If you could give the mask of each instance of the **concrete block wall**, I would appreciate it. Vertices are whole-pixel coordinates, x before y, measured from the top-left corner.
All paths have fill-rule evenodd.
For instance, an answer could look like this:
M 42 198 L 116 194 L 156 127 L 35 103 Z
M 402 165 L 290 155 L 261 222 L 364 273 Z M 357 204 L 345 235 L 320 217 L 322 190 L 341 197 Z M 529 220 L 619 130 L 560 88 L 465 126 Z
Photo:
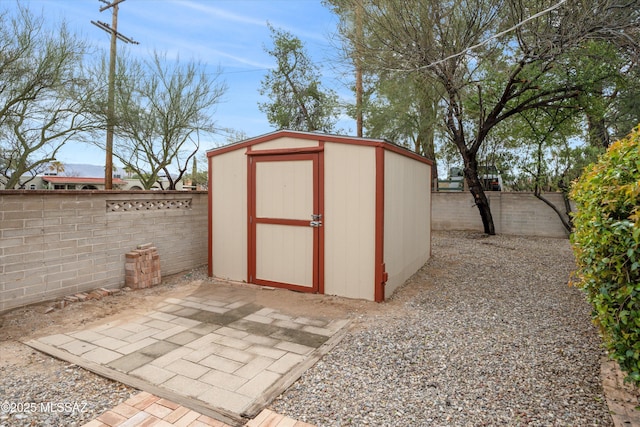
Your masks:
M 125 280 L 125 255 L 141 244 L 153 243 L 160 256 L 162 275 L 178 273 L 207 263 L 208 198 L 206 192 L 40 191 L 36 190 L 16 191 L 0 191 L 0 312 L 16 307 L 103 287 L 108 288 L 122 287 Z
M 9 190 L 0 192 L 0 312 L 31 303 L 45 301 L 102 287 L 115 289 L 124 285 L 126 254 L 142 244 L 153 243 L 160 256 L 161 272 L 163 276 L 178 273 L 207 263 L 208 198 L 206 192 L 68 191 Z M 565 238 L 567 234 L 554 211 L 530 193 L 488 192 L 497 233 Z M 484 231 L 478 212 L 469 193 L 432 192 L 432 230 L 465 230 Z M 563 206 L 561 194 L 545 194 L 559 207 Z
M 497 234 L 523 235 L 562 238 L 566 238 L 568 234 L 557 215 L 550 207 L 530 193 L 520 192 L 487 192 Z M 481 232 L 484 230 L 478 209 L 474 203 L 473 196 L 468 192 L 434 192 L 432 196 L 432 230 L 472 230 Z M 564 213 L 564 202 L 560 193 L 551 193 L 543 195 Z

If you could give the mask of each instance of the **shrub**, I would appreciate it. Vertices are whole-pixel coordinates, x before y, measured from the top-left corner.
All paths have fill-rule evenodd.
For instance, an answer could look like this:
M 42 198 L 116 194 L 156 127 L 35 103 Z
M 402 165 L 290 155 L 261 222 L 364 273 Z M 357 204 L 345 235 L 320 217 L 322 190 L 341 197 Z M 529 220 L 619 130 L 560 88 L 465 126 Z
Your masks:
M 571 240 L 578 267 L 575 276 L 575 284 L 584 290 L 594 309 L 593 314 L 594 321 L 599 328 L 610 357 L 618 362 L 630 381 L 640 385 L 640 209 L 640 126 L 624 139 L 612 144 L 597 162 L 587 167 L 584 173 L 573 185 L 571 195 L 577 207 L 574 217 L 574 227 Z

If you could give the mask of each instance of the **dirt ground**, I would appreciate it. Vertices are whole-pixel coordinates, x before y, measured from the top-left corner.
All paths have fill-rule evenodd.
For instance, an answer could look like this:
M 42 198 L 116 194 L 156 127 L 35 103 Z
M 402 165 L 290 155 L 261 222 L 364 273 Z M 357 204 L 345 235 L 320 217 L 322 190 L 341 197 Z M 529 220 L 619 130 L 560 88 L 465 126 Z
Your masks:
M 346 312 L 353 319 L 352 328 L 356 328 L 374 318 L 394 313 L 400 315 L 402 305 L 399 301 L 409 296 L 412 291 L 410 286 L 406 286 L 384 305 L 368 301 L 342 298 L 323 295 L 299 293 L 290 291 L 237 283 L 231 284 L 214 280 L 206 276 L 206 266 L 188 272 L 164 278 L 161 286 L 140 290 L 122 291 L 98 300 L 72 303 L 66 307 L 47 312 L 54 304 L 51 302 L 31 305 L 10 311 L 0 316 L 0 368 L 9 366 L 13 369 L 40 369 L 39 354 L 21 342 L 36 338 L 74 330 L 86 329 L 108 321 L 118 321 L 136 317 L 150 311 L 163 300 L 170 297 L 179 298 L 195 294 L 211 286 L 239 286 L 261 290 L 255 294 L 257 304 L 277 309 L 290 315 L 311 315 L 321 317 L 344 317 Z
M 21 343 L 34 338 L 93 327 L 105 322 L 125 320 L 139 316 L 151 310 L 167 297 L 181 298 L 201 292 L 212 286 L 231 286 L 259 290 L 254 292 L 256 304 L 276 309 L 286 314 L 320 317 L 349 317 L 352 321 L 350 328 L 359 329 L 379 320 L 401 317 L 408 309 L 406 303 L 421 290 L 429 287 L 440 278 L 451 276 L 450 270 L 431 265 L 428 270 L 422 269 L 383 304 L 368 301 L 294 292 L 251 285 L 217 281 L 207 277 L 205 266 L 183 273 L 163 278 L 163 285 L 148 289 L 127 291 L 122 290 L 98 300 L 72 303 L 64 308 L 51 310 L 52 302 L 30 305 L 0 315 L 0 378 L 9 378 L 20 372 L 19 378 L 4 385 L 9 388 L 21 382 L 45 381 L 54 382 L 60 378 L 60 372 L 66 372 L 76 376 L 78 385 L 91 381 L 95 390 L 108 390 L 109 395 L 104 397 L 84 418 L 75 420 L 71 425 L 88 421 L 110 407 L 115 402 L 121 401 L 136 391 L 126 386 L 108 381 L 88 372 L 82 374 L 78 368 L 38 352 Z M 21 423 L 5 425 L 30 425 L 16 419 Z M 79 387 L 78 396 L 86 392 Z M 0 418 L 0 426 L 5 422 Z

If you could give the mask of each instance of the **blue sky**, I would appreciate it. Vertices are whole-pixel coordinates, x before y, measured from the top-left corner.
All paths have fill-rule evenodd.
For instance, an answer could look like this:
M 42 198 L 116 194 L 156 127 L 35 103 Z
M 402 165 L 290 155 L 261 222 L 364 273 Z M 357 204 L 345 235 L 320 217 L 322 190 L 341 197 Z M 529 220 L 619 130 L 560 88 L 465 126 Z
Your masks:
M 352 96 L 336 77 L 337 73 L 334 65 L 338 58 L 337 42 L 333 41 L 337 19 L 319 0 L 127 0 L 119 4 L 118 31 L 141 44 L 127 46 L 133 55 L 147 56 L 155 49 L 172 57 L 179 55 L 182 61 L 194 59 L 207 64 L 213 72 L 219 67 L 222 71 L 221 80 L 227 83 L 228 89 L 214 116 L 218 126 L 244 132 L 251 137 L 274 131 L 260 111 L 257 103 L 265 101 L 259 94 L 260 82 L 269 68 L 273 67 L 274 61 L 263 49 L 272 45 L 267 23 L 290 32 L 303 41 L 314 63 L 320 67 L 324 84 L 335 89 L 344 99 Z M 111 24 L 111 9 L 99 12 L 105 4 L 97 0 L 18 0 L 37 14 L 42 13 L 50 23 L 66 20 L 72 30 L 106 50 L 109 44 L 109 35 L 90 23 L 91 19 Z M 58 160 L 64 163 L 80 163 L 103 164 L 105 155 L 99 150 L 83 145 L 69 144 L 58 154 Z M 215 136 L 213 140 L 202 144 L 203 151 L 226 142 L 223 136 Z M 347 120 L 338 125 L 346 134 L 354 133 L 355 124 Z M 0 0 L 0 9 L 15 9 L 15 0 Z

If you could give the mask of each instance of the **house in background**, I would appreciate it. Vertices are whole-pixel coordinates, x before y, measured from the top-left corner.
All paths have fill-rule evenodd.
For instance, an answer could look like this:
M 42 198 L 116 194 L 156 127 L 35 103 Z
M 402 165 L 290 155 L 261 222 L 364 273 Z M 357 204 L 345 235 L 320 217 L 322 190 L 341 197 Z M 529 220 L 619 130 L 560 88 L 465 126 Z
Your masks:
M 63 190 L 104 190 L 105 186 L 105 178 L 78 177 L 56 176 L 46 175 L 37 177 L 42 182 L 44 189 Z M 112 183 L 114 189 L 122 190 L 128 186 L 128 182 L 118 178 L 113 178 Z M 32 181 L 29 186 L 29 189 L 35 189 L 37 185 Z
M 58 171 L 53 171 L 54 168 L 49 168 L 49 172 L 35 176 L 27 175 L 23 176 L 21 180 L 24 189 L 31 190 L 105 190 L 104 166 L 91 165 L 85 164 L 65 164 L 63 165 L 57 165 Z M 126 173 L 123 168 L 114 167 L 113 182 L 113 190 L 121 190 L 125 191 L 138 190 L 142 190 L 145 188 L 138 179 L 126 177 Z M 176 186 L 178 190 L 186 190 L 189 188 L 183 188 L 182 181 L 179 181 Z M 160 186 L 157 183 L 151 190 L 161 190 Z M 166 182 L 165 188 L 168 187 L 168 181 L 165 177 L 163 184 Z

